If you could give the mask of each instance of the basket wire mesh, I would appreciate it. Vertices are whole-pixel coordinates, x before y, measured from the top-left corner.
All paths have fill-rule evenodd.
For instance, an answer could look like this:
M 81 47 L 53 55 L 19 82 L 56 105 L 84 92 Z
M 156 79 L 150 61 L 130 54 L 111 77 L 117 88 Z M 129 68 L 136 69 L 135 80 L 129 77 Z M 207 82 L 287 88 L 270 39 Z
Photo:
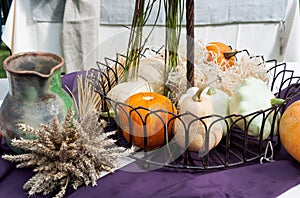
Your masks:
M 271 66 L 268 71 L 272 77 L 270 81 L 270 88 L 275 97 L 279 97 L 285 99 L 283 103 L 275 105 L 270 108 L 254 112 L 245 116 L 239 115 L 231 115 L 224 117 L 214 114 L 203 117 L 198 117 L 188 112 L 177 114 L 162 110 L 153 111 L 143 107 L 135 107 L 119 102 L 113 100 L 107 96 L 108 91 L 120 81 L 118 72 L 124 72 L 124 66 L 120 60 L 127 58 L 123 55 L 117 54 L 115 59 L 106 58 L 104 63 L 97 62 L 98 69 L 92 69 L 92 73 L 98 73 L 98 77 L 92 76 L 88 76 L 92 81 L 96 92 L 101 95 L 103 101 L 103 112 L 109 112 L 112 108 L 116 115 L 114 119 L 107 113 L 109 126 L 118 130 L 117 143 L 119 146 L 132 147 L 133 124 L 130 118 L 130 114 L 134 112 L 138 114 L 141 109 L 148 112 L 146 118 L 140 117 L 143 124 L 142 129 L 144 132 L 144 148 L 138 148 L 131 157 L 141 162 L 142 166 L 146 168 L 157 167 L 161 166 L 179 169 L 194 170 L 206 170 L 223 168 L 236 166 L 260 159 L 268 153 L 271 145 L 272 151 L 277 152 L 280 148 L 280 141 L 278 133 L 278 117 L 295 97 L 299 94 L 300 85 L 299 84 L 300 76 L 294 76 L 294 70 L 286 70 L 286 63 L 279 63 L 275 60 L 269 60 L 265 62 Z M 201 122 L 205 127 L 205 148 L 203 152 L 194 152 L 179 147 L 174 140 L 173 135 L 168 134 L 168 126 L 176 119 L 180 120 L 185 116 L 191 116 L 195 118 L 190 122 Z M 164 130 L 164 145 L 155 149 L 149 149 L 147 146 L 147 130 L 146 123 L 147 116 L 153 115 L 159 118 L 162 113 L 169 114 L 173 116 L 167 123 L 161 122 Z M 211 150 L 208 149 L 211 127 L 218 122 L 223 122 L 227 129 L 227 135 L 223 137 L 219 144 Z M 130 137 L 130 142 L 126 141 L 119 126 L 121 121 L 117 114 L 122 110 L 127 116 L 127 121 L 129 125 Z M 252 120 L 259 116 L 263 117 L 258 138 L 255 138 L 248 134 L 249 126 Z M 271 131 L 268 139 L 263 139 L 263 132 L 268 117 L 271 117 Z M 185 126 L 186 144 L 188 143 L 188 132 L 191 123 Z M 208 127 L 204 121 L 204 119 L 215 118 Z M 227 121 L 233 117 L 237 118 L 231 124 Z M 242 122 L 243 128 L 237 126 L 237 122 Z M 246 120 L 247 116 L 251 118 L 248 122 Z M 262 56 L 255 57 L 261 57 L 263 62 L 265 61 Z M 185 148 L 189 148 L 187 144 Z

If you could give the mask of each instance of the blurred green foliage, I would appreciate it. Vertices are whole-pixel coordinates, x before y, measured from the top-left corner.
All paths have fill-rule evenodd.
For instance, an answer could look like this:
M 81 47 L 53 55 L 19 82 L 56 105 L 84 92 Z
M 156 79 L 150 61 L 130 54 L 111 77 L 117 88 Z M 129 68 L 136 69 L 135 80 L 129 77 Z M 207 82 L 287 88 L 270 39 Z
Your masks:
M 4 69 L 3 68 L 3 62 L 9 55 L 10 57 L 10 51 L 4 43 L 2 43 L 0 47 L 0 78 L 6 78 L 6 73 Z

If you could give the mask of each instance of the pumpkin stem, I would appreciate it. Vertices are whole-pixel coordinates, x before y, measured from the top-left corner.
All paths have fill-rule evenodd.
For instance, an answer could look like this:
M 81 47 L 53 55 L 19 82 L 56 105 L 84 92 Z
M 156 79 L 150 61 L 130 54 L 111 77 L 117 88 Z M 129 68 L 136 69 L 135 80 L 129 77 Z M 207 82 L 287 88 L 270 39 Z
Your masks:
M 238 53 L 242 52 L 240 51 L 234 50 L 236 51 L 228 52 L 224 52 L 223 54 L 226 59 L 229 59 L 234 56 Z
M 205 84 L 203 84 L 201 85 L 196 93 L 192 98 L 195 102 L 201 102 L 201 95 L 204 90 L 208 85 L 206 82 Z
M 211 87 L 210 87 L 207 92 L 207 95 L 211 96 L 212 95 L 216 95 L 216 93 L 217 93 L 215 88 Z
M 278 105 L 279 104 L 285 101 L 284 99 L 276 98 L 272 98 L 270 101 L 272 106 Z
M 218 74 L 217 79 L 213 80 L 214 81 L 204 83 L 201 85 L 196 93 L 192 98 L 195 102 L 201 102 L 201 95 L 202 93 L 205 89 L 207 87 L 213 83 L 215 82 L 219 82 L 219 84 L 222 80 L 220 76 Z

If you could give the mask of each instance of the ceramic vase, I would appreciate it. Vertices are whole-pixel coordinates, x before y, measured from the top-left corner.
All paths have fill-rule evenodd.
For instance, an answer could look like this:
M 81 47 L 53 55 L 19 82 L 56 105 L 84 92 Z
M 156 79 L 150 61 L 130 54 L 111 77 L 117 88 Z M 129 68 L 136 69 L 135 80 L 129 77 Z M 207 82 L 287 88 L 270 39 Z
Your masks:
M 71 108 L 75 109 L 72 98 L 62 89 L 61 80 L 61 68 L 64 64 L 63 58 L 55 54 L 40 52 L 27 52 L 12 55 L 3 61 L 3 66 L 7 73 L 9 84 L 9 91 L 4 99 L 0 109 L 0 131 L 11 149 L 16 152 L 20 152 L 22 151 L 11 146 L 11 140 L 14 138 L 21 138 L 30 139 L 34 138 L 32 135 L 21 130 L 18 126 L 19 123 L 24 123 L 33 127 L 37 128 L 41 126 L 41 124 L 49 124 L 56 115 L 61 123 L 66 115 L 67 111 Z

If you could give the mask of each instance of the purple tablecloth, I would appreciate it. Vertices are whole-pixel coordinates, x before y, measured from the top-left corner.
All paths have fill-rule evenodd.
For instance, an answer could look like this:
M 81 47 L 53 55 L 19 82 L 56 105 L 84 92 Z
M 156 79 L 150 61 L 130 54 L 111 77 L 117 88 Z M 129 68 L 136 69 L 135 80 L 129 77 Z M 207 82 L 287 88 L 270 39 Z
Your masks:
M 219 198 L 226 197 L 255 197 L 272 198 L 277 196 L 295 185 L 300 183 L 300 164 L 290 157 L 283 148 L 275 155 L 275 162 L 269 162 L 259 165 L 259 161 L 239 167 L 214 171 L 206 171 L 194 173 L 183 171 L 179 171 L 172 169 L 162 168 L 150 171 L 140 171 L 136 163 L 129 164 L 124 168 L 106 176 L 100 179 L 95 187 L 87 186 L 82 186 L 76 191 L 68 190 L 66 197 L 78 198 L 103 197 L 199 197 L 215 197 Z M 0 197 L 27 197 L 26 191 L 22 190 L 23 184 L 34 174 L 28 169 L 15 169 L 13 164 L 0 158 Z M 63 79 L 63 83 L 72 86 L 68 79 Z M 6 145 L 2 145 L 2 150 L 7 151 Z
M 226 197 L 275 197 L 297 184 L 300 183 L 300 164 L 294 160 L 282 149 L 275 156 L 276 161 L 259 164 L 259 162 L 249 165 L 210 172 L 204 172 L 192 173 L 184 171 L 177 171 L 173 169 L 162 168 L 146 172 L 144 171 L 138 171 L 139 167 L 134 163 L 127 165 L 127 167 L 105 176 L 100 179 L 95 187 L 87 186 L 82 186 L 76 191 L 68 190 L 66 197 L 78 198 L 103 197 L 199 197 L 215 197 L 219 198 Z M 34 174 L 28 169 L 15 169 L 13 164 L 0 158 L 0 197 L 27 197 L 26 191 L 22 190 L 23 184 Z M 136 171 L 127 171 L 133 169 Z M 3 146 L 5 151 L 6 146 Z

